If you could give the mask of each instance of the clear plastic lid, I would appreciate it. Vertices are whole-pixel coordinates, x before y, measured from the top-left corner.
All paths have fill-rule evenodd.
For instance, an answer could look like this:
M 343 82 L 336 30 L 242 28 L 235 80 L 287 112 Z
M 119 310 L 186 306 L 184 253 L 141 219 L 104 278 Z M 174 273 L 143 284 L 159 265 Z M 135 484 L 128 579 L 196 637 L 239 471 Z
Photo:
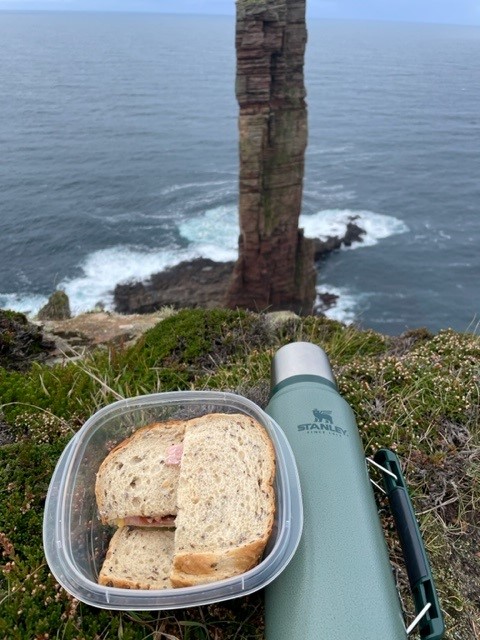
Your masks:
M 190 391 L 147 395 L 118 401 L 100 410 L 89 419 L 66 447 L 59 460 L 51 480 L 46 501 L 43 528 L 43 540 L 46 558 L 50 568 L 57 581 L 72 595 L 83 602 L 100 608 L 126 610 L 161 610 L 203 605 L 246 595 L 262 588 L 276 578 L 288 564 L 298 545 L 303 527 L 303 514 L 300 485 L 294 457 L 286 437 L 280 427 L 254 403 L 236 394 L 212 391 Z M 95 475 L 101 462 L 113 447 L 140 427 L 155 421 L 189 418 L 215 412 L 243 413 L 257 420 L 267 431 L 275 448 L 276 458 L 276 475 L 275 482 L 276 510 L 274 528 L 262 560 L 256 567 L 238 576 L 209 584 L 185 588 L 158 590 L 131 590 L 98 585 L 97 578 L 112 532 L 111 527 L 100 524 L 95 499 Z

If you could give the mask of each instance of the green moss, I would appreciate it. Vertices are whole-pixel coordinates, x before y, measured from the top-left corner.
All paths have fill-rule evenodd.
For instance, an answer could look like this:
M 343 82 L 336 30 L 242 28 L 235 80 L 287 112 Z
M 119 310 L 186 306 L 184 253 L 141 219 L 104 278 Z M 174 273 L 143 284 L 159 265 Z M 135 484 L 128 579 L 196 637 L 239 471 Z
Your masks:
M 26 326 L 28 325 L 28 320 L 25 314 L 18 312 L 10 310 L 6 310 L 2 309 L 1 312 L 2 317 L 18 323 L 18 324 Z
M 160 323 L 152 329 L 146 332 L 143 338 L 125 357 L 124 361 L 133 375 L 138 375 L 149 389 L 169 390 L 190 388 L 196 379 L 203 377 L 213 371 L 225 361 L 242 354 L 258 345 L 266 345 L 270 340 L 262 318 L 249 312 L 219 309 L 207 310 L 194 309 L 182 311 Z
M 0 368 L 0 383 L 3 414 L 10 425 L 19 427 L 16 422 L 23 416 L 42 414 L 54 415 L 60 420 L 71 421 L 73 416 L 87 416 L 93 408 L 92 396 L 95 384 L 91 377 L 80 369 L 74 363 L 51 368 L 46 366 L 36 365 L 26 373 L 8 372 Z M 22 435 L 20 430 L 17 435 Z

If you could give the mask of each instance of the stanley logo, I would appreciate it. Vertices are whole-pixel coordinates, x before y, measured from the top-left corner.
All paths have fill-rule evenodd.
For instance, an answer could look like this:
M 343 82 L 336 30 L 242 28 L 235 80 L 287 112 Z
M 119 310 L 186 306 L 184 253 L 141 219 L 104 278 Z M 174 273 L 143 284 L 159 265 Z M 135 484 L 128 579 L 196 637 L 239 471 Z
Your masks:
M 332 416 L 332 411 L 328 410 L 324 410 L 314 409 L 313 412 L 314 421 L 309 423 L 299 424 L 296 429 L 300 432 L 304 432 L 310 434 L 314 433 L 319 434 L 330 434 L 338 436 L 344 436 L 348 435 L 346 430 L 340 427 L 335 425 Z

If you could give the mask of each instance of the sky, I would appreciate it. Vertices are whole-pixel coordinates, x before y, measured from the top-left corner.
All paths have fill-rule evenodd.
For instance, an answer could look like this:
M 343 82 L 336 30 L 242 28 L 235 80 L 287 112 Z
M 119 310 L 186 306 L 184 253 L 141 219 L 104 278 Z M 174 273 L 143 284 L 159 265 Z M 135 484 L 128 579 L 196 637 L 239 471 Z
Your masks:
M 480 25 L 480 0 L 307 0 L 307 13 L 310 18 L 339 19 L 361 19 L 475 25 Z M 0 10 L 26 10 L 125 11 L 219 15 L 235 15 L 235 0 L 0 0 Z

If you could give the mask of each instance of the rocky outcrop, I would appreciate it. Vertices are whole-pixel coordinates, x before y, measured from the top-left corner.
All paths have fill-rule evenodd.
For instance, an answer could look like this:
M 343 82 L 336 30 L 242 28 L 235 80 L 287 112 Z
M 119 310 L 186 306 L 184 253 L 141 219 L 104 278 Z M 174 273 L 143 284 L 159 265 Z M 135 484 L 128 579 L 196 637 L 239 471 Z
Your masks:
M 115 310 L 120 313 L 149 313 L 167 306 L 178 308 L 193 307 L 210 308 L 221 307 L 227 290 L 228 284 L 233 268 L 233 262 L 221 263 L 202 258 L 188 262 L 184 262 L 163 272 L 154 274 L 148 281 L 116 285 L 114 292 L 114 298 Z
M 314 248 L 298 228 L 304 173 L 304 154 L 307 142 L 307 114 L 303 73 L 304 55 L 307 36 L 305 21 L 305 0 L 237 0 L 236 42 L 237 62 L 236 94 L 240 109 L 239 120 L 239 146 L 240 158 L 239 203 L 240 229 L 239 254 L 226 299 L 226 306 L 256 309 L 288 309 L 305 313 L 311 312 L 315 294 Z
M 43 320 L 63 320 L 71 317 L 69 299 L 66 293 L 61 290 L 57 290 L 49 297 L 48 302 L 38 311 L 38 319 Z
M 119 347 L 131 346 L 149 329 L 153 327 L 159 322 L 175 312 L 171 309 L 165 309 L 149 314 L 135 314 L 127 315 L 101 311 L 84 313 L 65 320 L 51 320 L 38 323 L 38 330 L 42 332 L 45 340 L 53 345 L 47 359 L 49 364 L 81 358 L 88 352 L 96 348 L 108 345 Z
M 356 242 L 363 242 L 363 237 L 366 232 L 354 222 L 358 217 L 354 216 L 347 222 L 345 234 L 341 236 L 329 236 L 324 240 L 318 239 L 314 239 L 315 255 L 315 261 L 317 262 L 321 260 L 333 251 L 340 249 L 343 246 L 349 247 Z
M 39 327 L 30 322 L 24 314 L 6 310 L 0 309 L 0 367 L 9 370 L 23 371 L 29 368 L 34 361 L 44 361 L 55 348 L 54 343 L 43 335 Z

